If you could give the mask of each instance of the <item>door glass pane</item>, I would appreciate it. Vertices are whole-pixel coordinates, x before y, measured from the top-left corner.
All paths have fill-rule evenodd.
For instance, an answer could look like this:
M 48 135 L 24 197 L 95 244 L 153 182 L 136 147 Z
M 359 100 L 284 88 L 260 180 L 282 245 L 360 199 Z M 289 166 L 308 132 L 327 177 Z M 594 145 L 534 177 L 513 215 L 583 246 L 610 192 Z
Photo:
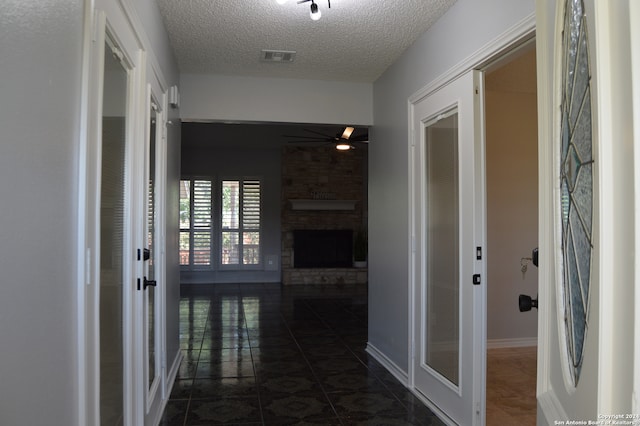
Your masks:
M 123 264 L 123 250 L 125 222 L 125 154 L 126 132 L 126 107 L 128 74 L 107 43 L 105 47 L 102 131 L 102 151 L 100 233 L 100 406 L 101 424 L 122 425 L 123 411 L 123 316 L 122 312 L 124 271 Z
M 147 242 L 150 255 L 148 262 L 148 280 L 156 280 L 155 261 L 155 220 L 156 214 L 155 201 L 155 185 L 156 181 L 155 172 L 155 156 L 156 146 L 155 142 L 156 118 L 156 112 L 153 107 L 150 112 L 150 130 L 149 153 L 148 209 L 147 216 Z M 156 365 L 155 360 L 156 356 L 155 347 L 155 287 L 149 286 L 147 289 L 147 324 L 148 340 L 147 344 L 148 350 L 148 385 L 151 386 L 156 375 Z
M 426 297 L 427 314 L 424 340 L 425 344 L 426 364 L 455 385 L 458 385 L 459 358 L 459 230 L 458 179 L 458 114 L 454 113 L 426 127 L 425 136 L 427 205 L 426 210 L 426 289 L 423 293 Z

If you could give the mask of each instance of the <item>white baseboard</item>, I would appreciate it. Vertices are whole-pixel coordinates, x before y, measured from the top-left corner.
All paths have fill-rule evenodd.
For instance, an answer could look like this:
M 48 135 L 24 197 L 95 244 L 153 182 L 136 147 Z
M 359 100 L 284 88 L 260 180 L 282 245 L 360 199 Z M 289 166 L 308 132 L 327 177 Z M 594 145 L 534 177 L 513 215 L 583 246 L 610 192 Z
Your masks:
M 493 339 L 487 340 L 487 349 L 507 348 L 516 347 L 524 347 L 537 346 L 538 342 L 537 337 L 533 337 L 529 338 L 523 338 L 501 339 Z
M 166 391 L 165 395 L 165 399 L 168 400 L 172 390 L 181 362 L 183 358 L 182 351 L 179 349 L 169 370 L 167 374 Z
M 408 387 L 408 373 L 402 369 L 383 353 L 370 343 L 368 341 L 365 351 L 381 364 L 398 380 L 406 387 Z

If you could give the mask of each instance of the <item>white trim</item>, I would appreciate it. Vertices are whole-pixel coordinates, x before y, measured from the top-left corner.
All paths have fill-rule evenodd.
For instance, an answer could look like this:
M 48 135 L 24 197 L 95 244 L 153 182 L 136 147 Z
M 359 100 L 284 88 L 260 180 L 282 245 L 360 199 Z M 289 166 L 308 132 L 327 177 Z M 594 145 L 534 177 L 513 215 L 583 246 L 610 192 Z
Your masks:
M 634 147 L 640 147 L 640 21 L 640 3 L 636 0 L 629 0 L 631 59 L 632 65 L 631 76 L 633 95 L 633 117 Z M 640 415 L 640 308 L 640 263 L 640 232 L 636 227 L 635 236 L 635 265 L 634 278 L 635 286 L 634 291 L 635 295 L 634 342 L 634 376 L 632 398 L 632 412 Z M 640 224 L 640 166 L 640 149 L 634 149 L 635 191 L 634 197 L 635 205 L 635 225 Z
M 536 347 L 538 344 L 538 337 L 529 337 L 527 338 L 521 338 L 499 339 L 493 339 L 487 340 L 487 349 L 511 348 L 524 347 Z
M 369 342 L 368 341 L 365 351 L 386 368 L 396 379 L 400 381 L 403 385 L 408 387 L 408 383 L 409 378 L 408 374 L 382 352 Z
M 81 92 L 80 124 L 78 149 L 77 194 L 76 255 L 77 261 L 76 278 L 76 383 L 78 391 L 76 411 L 76 424 L 88 424 L 88 415 L 87 394 L 89 375 L 89 363 L 87 350 L 88 344 L 87 334 L 88 326 L 86 319 L 87 315 L 87 287 L 90 283 L 90 269 L 91 252 L 87 247 L 87 215 L 89 211 L 87 188 L 87 182 L 88 158 L 87 154 L 91 128 L 89 107 L 92 99 L 91 89 L 92 71 L 92 51 L 94 22 L 93 8 L 91 2 L 85 1 L 83 24 Z
M 554 198 L 552 178 L 553 174 L 554 154 L 553 144 L 549 143 L 553 138 L 554 120 L 557 114 L 550 114 L 548 109 L 555 99 L 553 86 L 557 71 L 552 65 L 557 53 L 554 48 L 555 44 L 547 41 L 546 34 L 553 33 L 555 38 L 564 18 L 559 11 L 563 3 L 558 2 L 552 22 L 546 19 L 548 5 L 543 2 L 536 2 L 537 30 L 542 35 L 536 49 L 538 100 L 538 179 L 539 195 L 538 218 L 539 249 L 540 255 L 538 289 L 539 296 L 538 319 L 537 390 L 538 398 L 545 398 L 545 394 L 553 391 L 551 380 L 552 357 L 557 355 L 551 349 L 561 341 L 554 335 L 561 332 L 561 327 L 556 320 L 558 311 L 556 305 L 555 275 L 554 214 Z M 539 403 L 538 418 L 544 417 L 548 418 L 556 417 L 556 411 L 550 411 L 554 406 L 544 403 Z
M 556 424 L 555 421 L 563 421 L 570 418 L 566 413 L 560 401 L 552 388 L 549 388 L 549 390 L 542 394 L 538 394 L 537 398 L 538 402 L 537 419 L 537 424 L 541 425 L 545 424 L 550 425 Z

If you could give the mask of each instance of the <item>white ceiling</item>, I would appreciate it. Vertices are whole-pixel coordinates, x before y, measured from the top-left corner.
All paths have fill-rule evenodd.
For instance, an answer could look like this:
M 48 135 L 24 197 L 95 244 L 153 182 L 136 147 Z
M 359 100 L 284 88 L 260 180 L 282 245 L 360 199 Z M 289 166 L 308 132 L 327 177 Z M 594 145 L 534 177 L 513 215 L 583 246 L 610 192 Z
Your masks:
M 359 82 L 373 82 L 424 32 L 457 0 L 332 0 L 330 10 L 327 0 L 315 0 L 323 15 L 319 21 L 312 21 L 309 15 L 310 3 L 296 4 L 296 0 L 290 0 L 284 5 L 277 4 L 275 0 L 157 0 L 166 24 L 181 73 L 196 73 Z M 297 51 L 294 63 L 268 63 L 259 61 L 262 49 Z

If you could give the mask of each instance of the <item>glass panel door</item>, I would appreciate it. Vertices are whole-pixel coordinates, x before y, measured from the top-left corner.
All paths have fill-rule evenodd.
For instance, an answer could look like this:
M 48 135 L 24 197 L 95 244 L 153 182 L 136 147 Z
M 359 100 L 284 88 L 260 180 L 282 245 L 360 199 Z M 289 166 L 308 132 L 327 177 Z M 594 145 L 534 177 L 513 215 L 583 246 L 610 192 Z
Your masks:
M 482 282 L 485 267 L 482 252 L 484 241 L 484 174 L 482 136 L 475 123 L 480 123 L 479 110 L 482 88 L 479 72 L 471 71 L 412 104 L 413 136 L 412 198 L 413 210 L 412 226 L 416 247 L 412 254 L 414 302 L 413 309 L 413 358 L 411 379 L 415 388 L 441 413 L 449 417 L 453 424 L 478 425 L 484 422 L 485 316 L 485 288 Z
M 454 386 L 459 385 L 459 350 L 460 346 L 459 319 L 459 238 L 458 173 L 458 112 L 452 112 L 448 116 L 432 123 L 425 128 L 426 174 L 426 265 L 427 276 L 425 282 L 426 288 L 427 322 L 424 332 L 426 363 Z
M 117 49 L 107 42 L 105 47 L 102 130 L 102 155 L 100 209 L 100 389 L 100 413 L 101 425 L 123 425 L 124 360 L 123 353 L 123 301 L 125 221 L 125 171 L 126 117 L 128 72 L 120 62 Z

